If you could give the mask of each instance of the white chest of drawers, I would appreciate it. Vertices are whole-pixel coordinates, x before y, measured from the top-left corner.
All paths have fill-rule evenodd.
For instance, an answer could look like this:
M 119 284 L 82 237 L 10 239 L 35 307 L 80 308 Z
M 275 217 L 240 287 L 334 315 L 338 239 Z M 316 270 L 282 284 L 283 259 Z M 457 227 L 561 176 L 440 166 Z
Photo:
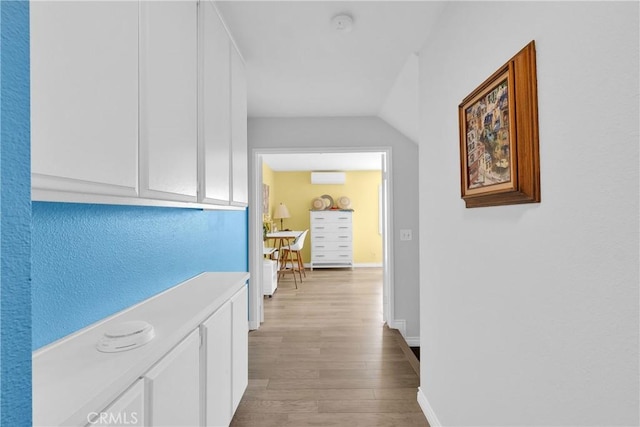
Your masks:
M 311 269 L 315 268 L 344 267 L 353 267 L 353 252 L 352 211 L 340 210 L 329 210 L 327 211 L 310 211 L 310 218 L 311 244 Z

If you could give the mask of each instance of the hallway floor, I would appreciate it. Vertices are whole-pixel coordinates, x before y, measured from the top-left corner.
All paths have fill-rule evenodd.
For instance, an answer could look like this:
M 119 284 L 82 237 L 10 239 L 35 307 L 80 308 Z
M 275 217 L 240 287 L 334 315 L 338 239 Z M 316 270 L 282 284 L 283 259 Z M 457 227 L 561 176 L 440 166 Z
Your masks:
M 410 361 L 417 362 L 414 356 L 396 331 L 388 329 L 382 322 L 382 269 L 363 268 L 352 270 L 344 269 L 307 271 L 307 276 L 297 291 L 290 275 L 280 280 L 277 291 L 272 298 L 264 298 L 265 321 L 259 330 L 249 333 L 249 385 L 230 426 L 277 426 L 429 426 L 416 400 L 419 378 Z

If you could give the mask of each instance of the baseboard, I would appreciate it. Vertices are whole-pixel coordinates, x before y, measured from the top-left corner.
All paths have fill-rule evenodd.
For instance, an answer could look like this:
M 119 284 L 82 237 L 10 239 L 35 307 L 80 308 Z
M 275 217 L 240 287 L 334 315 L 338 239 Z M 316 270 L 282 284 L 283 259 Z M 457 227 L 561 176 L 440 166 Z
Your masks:
M 384 264 L 380 263 L 354 263 L 354 268 L 382 268 Z
M 380 263 L 354 263 L 352 268 L 382 268 L 384 264 Z M 304 267 L 308 269 L 310 269 L 312 264 L 308 263 L 304 263 Z M 316 267 L 317 269 L 322 268 L 320 267 Z
M 406 320 L 402 319 L 396 319 L 394 320 L 386 322 L 388 326 L 393 329 L 397 329 L 400 333 L 406 342 L 410 347 L 420 347 L 420 336 L 414 337 L 408 337 L 406 331 Z
M 406 320 L 402 319 L 393 319 L 395 320 L 391 320 L 387 321 L 388 326 L 393 329 L 397 329 L 399 331 L 403 338 L 406 336 Z
M 418 378 L 420 377 L 420 363 L 418 359 L 405 340 L 397 329 L 389 329 L 396 334 L 396 337 L 398 344 L 407 358 L 408 361 Z
M 259 329 L 260 325 L 260 322 L 256 321 L 249 321 L 249 330 L 255 330 Z
M 420 338 L 419 336 L 417 337 L 405 337 L 404 336 L 405 340 L 410 347 L 420 347 Z
M 417 394 L 417 400 L 428 422 L 431 427 L 441 427 L 442 425 L 438 419 L 433 409 L 429 403 L 421 387 L 419 387 Z

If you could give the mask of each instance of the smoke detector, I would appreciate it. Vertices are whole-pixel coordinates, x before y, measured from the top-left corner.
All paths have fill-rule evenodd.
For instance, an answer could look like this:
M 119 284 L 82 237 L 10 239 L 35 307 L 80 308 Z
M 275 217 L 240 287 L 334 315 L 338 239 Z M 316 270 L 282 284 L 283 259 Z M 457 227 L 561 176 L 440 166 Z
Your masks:
M 332 18 L 331 22 L 335 30 L 341 32 L 351 32 L 353 28 L 353 19 L 350 15 L 344 14 L 339 14 Z

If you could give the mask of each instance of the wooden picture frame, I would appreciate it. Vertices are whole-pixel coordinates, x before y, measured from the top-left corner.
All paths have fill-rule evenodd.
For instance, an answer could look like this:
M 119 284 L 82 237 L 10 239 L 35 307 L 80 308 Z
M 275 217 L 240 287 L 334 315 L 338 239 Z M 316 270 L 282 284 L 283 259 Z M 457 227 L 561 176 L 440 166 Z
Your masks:
M 459 106 L 461 196 L 468 208 L 527 203 L 537 203 L 541 201 L 539 161 L 536 61 L 534 41 L 532 41 L 465 98 Z

